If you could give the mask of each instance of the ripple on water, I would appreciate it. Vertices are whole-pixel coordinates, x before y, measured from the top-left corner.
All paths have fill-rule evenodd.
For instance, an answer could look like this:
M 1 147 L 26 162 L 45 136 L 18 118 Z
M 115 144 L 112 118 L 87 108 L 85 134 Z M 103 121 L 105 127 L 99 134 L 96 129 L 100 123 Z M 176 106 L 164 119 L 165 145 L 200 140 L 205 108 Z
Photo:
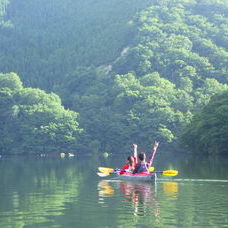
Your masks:
M 170 221 L 173 226 L 186 227 L 226 227 L 228 223 L 227 211 L 228 205 L 228 199 L 227 194 L 228 190 L 228 186 L 226 181 L 210 181 L 206 180 L 194 181 L 185 181 L 183 182 L 179 179 L 177 182 L 179 186 L 178 192 L 176 194 L 176 200 L 172 200 L 169 195 L 162 191 L 162 183 L 159 184 L 158 200 L 161 206 L 161 210 L 164 214 L 163 219 L 165 225 L 170 226 Z

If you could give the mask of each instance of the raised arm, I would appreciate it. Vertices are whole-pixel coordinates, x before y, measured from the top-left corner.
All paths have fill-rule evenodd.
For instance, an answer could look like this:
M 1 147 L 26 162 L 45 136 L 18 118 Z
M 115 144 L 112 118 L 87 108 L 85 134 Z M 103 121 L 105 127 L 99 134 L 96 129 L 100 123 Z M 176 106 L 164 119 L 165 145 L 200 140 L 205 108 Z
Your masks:
M 136 164 L 138 159 L 137 156 L 138 158 L 137 153 L 137 144 L 133 144 L 133 154 L 135 161 L 136 159 Z
M 148 168 L 152 166 L 153 161 L 158 147 L 159 146 L 159 142 L 155 141 L 153 145 L 152 144 L 152 149 L 151 154 L 147 163 L 148 164 Z

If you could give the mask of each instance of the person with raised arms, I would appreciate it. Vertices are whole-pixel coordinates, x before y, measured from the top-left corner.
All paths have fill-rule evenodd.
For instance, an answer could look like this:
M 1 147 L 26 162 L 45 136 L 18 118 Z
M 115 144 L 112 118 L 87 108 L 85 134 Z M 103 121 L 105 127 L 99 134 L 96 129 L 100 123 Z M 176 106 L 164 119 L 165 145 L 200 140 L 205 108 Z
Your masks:
M 152 150 L 149 158 L 147 162 L 146 160 L 146 156 L 145 152 L 143 152 L 139 153 L 138 157 L 139 161 L 136 165 L 134 171 L 133 169 L 133 174 L 138 173 L 142 173 L 144 172 L 149 173 L 149 169 L 152 165 L 154 158 L 155 155 L 158 147 L 159 146 L 159 142 L 155 141 L 153 145 L 152 146 Z

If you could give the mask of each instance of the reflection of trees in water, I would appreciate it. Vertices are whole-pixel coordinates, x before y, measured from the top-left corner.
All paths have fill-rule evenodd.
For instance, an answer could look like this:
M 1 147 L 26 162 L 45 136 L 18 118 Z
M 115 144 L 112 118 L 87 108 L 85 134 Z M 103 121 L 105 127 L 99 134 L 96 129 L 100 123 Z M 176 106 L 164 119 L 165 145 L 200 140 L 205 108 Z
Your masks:
M 4 186 L 0 191 L 0 207 L 1 215 L 3 216 L 0 222 L 0 227 L 22 227 L 31 225 L 40 226 L 37 224 L 51 222 L 51 216 L 57 216 L 62 215 L 66 204 L 72 201 L 72 197 L 76 198 L 79 194 L 79 185 L 82 178 L 79 174 L 73 163 L 72 164 L 56 160 L 49 159 L 45 160 L 41 159 L 37 160 L 33 159 L 10 159 L 2 162 L 0 167 L 2 171 L 1 182 Z M 6 208 L 10 208 L 7 212 Z
M 213 156 L 201 155 L 189 154 L 191 155 L 180 156 L 176 161 L 177 163 L 176 168 L 178 168 L 180 176 L 183 178 L 200 179 L 227 179 L 227 175 L 228 157 L 220 156 Z

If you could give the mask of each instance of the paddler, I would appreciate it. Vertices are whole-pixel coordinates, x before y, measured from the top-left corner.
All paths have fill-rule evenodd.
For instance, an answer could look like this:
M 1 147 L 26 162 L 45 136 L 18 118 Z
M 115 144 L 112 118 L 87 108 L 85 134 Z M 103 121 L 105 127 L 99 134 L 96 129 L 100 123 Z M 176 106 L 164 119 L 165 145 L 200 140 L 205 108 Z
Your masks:
M 149 173 L 149 169 L 152 165 L 155 154 L 159 145 L 159 142 L 155 141 L 153 145 L 152 144 L 152 149 L 151 154 L 147 162 L 146 160 L 146 156 L 145 152 L 143 152 L 139 153 L 138 158 L 139 158 L 139 162 L 136 165 L 134 170 L 133 171 L 134 175 L 136 173 L 140 173 L 144 172 Z
M 135 169 L 137 162 L 137 145 L 135 144 L 133 144 L 133 156 L 129 156 L 127 159 L 128 163 L 123 166 L 122 167 L 120 173 L 121 174 L 122 174 L 127 171 L 127 172 L 131 172 Z

